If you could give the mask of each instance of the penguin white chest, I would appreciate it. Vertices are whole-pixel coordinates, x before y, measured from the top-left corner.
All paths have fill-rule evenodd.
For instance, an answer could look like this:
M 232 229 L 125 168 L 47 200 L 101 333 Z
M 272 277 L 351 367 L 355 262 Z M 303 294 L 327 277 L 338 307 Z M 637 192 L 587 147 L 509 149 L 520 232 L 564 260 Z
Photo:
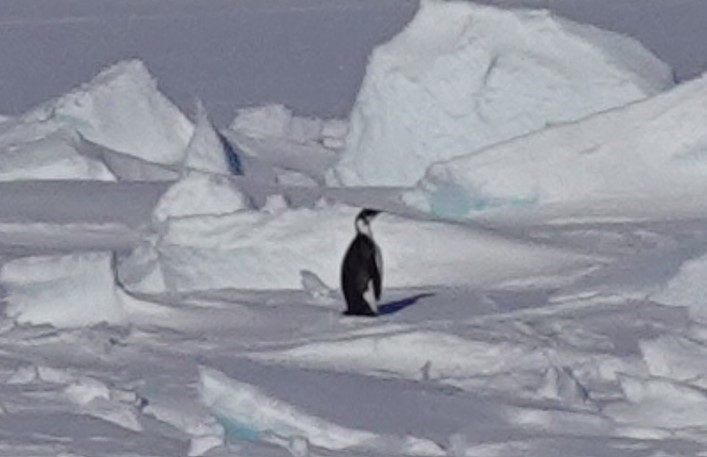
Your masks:
M 374 313 L 378 315 L 378 310 L 379 306 L 375 291 L 374 280 L 370 279 L 368 282 L 367 287 L 363 295 L 364 299 Z M 376 273 L 380 278 L 377 280 L 380 281 L 382 277 L 382 258 L 381 251 L 379 247 L 371 237 L 370 237 L 375 249 L 375 257 Z
M 363 298 L 373 312 L 376 314 L 378 313 L 378 301 L 375 296 L 375 290 L 373 280 L 369 280 L 366 289 L 363 294 Z
M 383 263 L 381 251 L 379 247 L 375 242 L 376 241 L 372 240 L 374 244 L 375 250 L 375 262 L 378 272 L 378 273 L 382 278 L 383 268 Z

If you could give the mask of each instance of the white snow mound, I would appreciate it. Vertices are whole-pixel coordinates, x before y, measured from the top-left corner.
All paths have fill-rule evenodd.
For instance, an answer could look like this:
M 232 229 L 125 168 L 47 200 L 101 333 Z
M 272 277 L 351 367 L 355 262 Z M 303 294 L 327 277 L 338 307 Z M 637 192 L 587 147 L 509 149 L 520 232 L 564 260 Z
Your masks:
M 218 417 L 223 421 L 230 421 L 230 428 L 239 427 L 241 433 L 247 433 L 257 438 L 269 432 L 289 436 L 305 436 L 315 445 L 331 449 L 341 449 L 373 440 L 376 436 L 369 432 L 348 429 L 307 414 L 282 401 L 269 396 L 252 385 L 234 380 L 215 370 L 201 367 L 200 372 L 200 391 L 202 402 Z
M 320 448 L 335 450 L 350 448 L 374 448 L 384 442 L 397 454 L 412 455 L 440 456 L 445 454 L 441 448 L 431 441 L 410 436 L 398 437 L 386 437 L 369 431 L 347 428 L 308 413 L 268 394 L 255 386 L 233 379 L 214 369 L 201 367 L 199 388 L 202 401 L 222 423 L 227 432 L 240 439 L 259 440 L 288 447 L 291 451 L 306 449 L 309 442 Z
M 654 378 L 643 379 L 624 375 L 619 378 L 620 384 L 627 402 L 623 403 L 611 404 L 604 409 L 604 413 L 618 422 L 636 426 L 662 428 L 668 430 L 703 427 L 707 418 L 705 411 L 707 404 L 707 396 L 704 391 L 686 384 L 662 378 Z
M 431 331 L 400 331 L 396 334 L 383 337 L 379 334 L 347 337 L 344 341 L 331 341 L 308 343 L 291 349 L 257 353 L 251 357 L 260 360 L 338 371 L 395 374 L 408 379 L 418 379 L 427 363 L 424 377 L 439 379 L 461 378 L 473 376 L 487 376 L 516 369 L 530 370 L 547 365 L 546 356 L 519 344 L 482 341 L 462 338 L 454 335 Z
M 588 202 L 612 199 L 619 201 L 643 200 L 655 206 L 661 198 L 679 198 L 703 196 L 707 188 L 707 133 L 704 128 L 707 122 L 707 77 L 703 77 L 643 101 L 595 115 L 577 122 L 554 127 L 492 147 L 478 154 L 471 154 L 431 166 L 415 190 L 405 194 L 404 199 L 408 204 L 439 215 L 462 217 L 493 208 Z
M 131 312 L 145 308 L 141 303 L 123 292 L 116 284 L 112 264 L 112 252 L 90 252 L 65 255 L 28 257 L 9 261 L 0 270 L 0 286 L 7 291 L 7 315 L 20 323 L 47 324 L 62 328 L 74 328 L 101 323 L 121 324 L 126 322 Z
M 665 335 L 658 338 L 641 341 L 640 346 L 644 361 L 651 375 L 689 383 L 702 388 L 707 388 L 707 366 L 700 363 L 695 363 L 696 360 L 704 360 L 707 356 L 707 346 L 699 342 L 682 336 Z
M 115 323 L 124 322 L 126 316 L 111 268 L 111 253 L 102 252 L 55 256 L 30 257 L 14 260 L 5 264 L 0 271 L 0 283 L 8 292 L 7 303 L 7 314 L 22 323 L 43 324 L 47 323 L 59 327 L 79 327 L 102 322 Z
M 150 287 L 142 287 L 135 273 L 142 271 L 146 281 L 158 270 L 166 286 L 173 291 L 183 291 L 228 288 L 253 289 L 301 289 L 301 270 L 309 270 L 330 286 L 338 286 L 340 262 L 355 233 L 353 222 L 358 209 L 344 206 L 327 206 L 314 209 L 306 208 L 293 209 L 281 208 L 270 212 L 258 211 L 240 211 L 228 214 L 171 219 L 155 242 L 146 245 L 125 261 L 132 271 L 124 273 L 121 264 L 120 273 L 131 277 L 130 290 L 154 290 L 162 281 L 150 281 Z M 426 221 L 418 221 L 385 214 L 378 217 L 373 225 L 374 236 L 383 250 L 386 287 L 438 285 L 482 285 L 487 288 L 496 283 L 530 274 L 535 278 L 565 272 L 575 267 L 585 268 L 589 259 L 568 252 L 543 246 L 526 244 L 458 226 Z
M 431 163 L 474 152 L 493 144 L 541 129 L 551 124 L 571 121 L 656 94 L 672 85 L 671 70 L 634 39 L 557 17 L 544 10 L 508 10 L 459 1 L 424 0 L 415 18 L 399 35 L 375 49 L 370 57 L 365 77 L 351 115 L 351 127 L 343 154 L 331 180 L 344 185 L 412 185 L 420 178 Z
M 248 198 L 224 175 L 200 172 L 195 170 L 186 170 L 180 180 L 173 184 L 161 197 L 153 211 L 153 216 L 156 221 L 162 222 L 169 218 L 193 216 L 198 215 L 215 215 L 226 214 L 248 208 L 249 204 Z
M 652 300 L 669 305 L 678 306 L 684 306 L 689 308 L 691 317 L 707 322 L 707 303 L 704 298 L 707 297 L 707 253 L 693 259 L 689 259 L 682 264 L 676 274 L 667 283 L 663 288 L 650 297 Z

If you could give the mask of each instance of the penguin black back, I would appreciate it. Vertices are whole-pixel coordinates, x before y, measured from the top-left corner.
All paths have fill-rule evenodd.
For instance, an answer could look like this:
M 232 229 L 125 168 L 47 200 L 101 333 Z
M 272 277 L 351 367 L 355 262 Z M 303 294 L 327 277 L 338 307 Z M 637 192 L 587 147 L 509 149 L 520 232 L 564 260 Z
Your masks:
M 371 209 L 363 209 L 356 218 L 355 224 L 357 232 L 344 257 L 341 270 L 341 281 L 343 293 L 347 304 L 346 314 L 351 315 L 376 316 L 378 311 L 377 303 L 380 298 L 382 285 L 382 267 L 380 250 L 373 239 L 370 222 L 379 212 Z

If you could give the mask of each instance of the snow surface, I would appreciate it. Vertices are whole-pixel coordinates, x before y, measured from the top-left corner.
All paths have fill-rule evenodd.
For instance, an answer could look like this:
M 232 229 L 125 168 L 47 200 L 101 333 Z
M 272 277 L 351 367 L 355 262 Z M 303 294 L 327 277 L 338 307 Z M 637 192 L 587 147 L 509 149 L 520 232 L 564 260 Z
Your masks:
M 286 435 L 282 436 L 265 436 L 266 441 L 290 440 L 300 437 L 318 447 L 337 450 L 353 447 L 381 447 L 382 438 L 371 432 L 348 429 L 326 422 L 319 418 L 310 416 L 261 392 L 256 387 L 230 379 L 223 374 L 212 369 L 202 369 L 200 389 L 204 403 L 224 422 L 225 427 L 241 427 L 241 433 L 252 433 L 259 440 L 261 435 L 275 430 Z M 406 436 L 396 445 L 386 443 L 386 451 L 408 455 L 444 455 L 444 451 L 435 443 Z
M 671 305 L 688 307 L 693 317 L 698 319 L 707 320 L 707 303 L 704 301 L 707 296 L 707 290 L 705 290 L 705 280 L 707 277 L 707 254 L 699 251 L 700 255 L 695 258 L 690 259 L 680 266 L 679 270 L 666 286 L 652 297 L 656 300 Z
M 278 209 L 273 212 L 246 210 L 229 214 L 197 215 L 170 218 L 162 228 L 151 249 L 136 251 L 136 258 L 128 260 L 131 269 L 144 262 L 143 271 L 150 272 L 149 263 L 161 271 L 165 283 L 170 290 L 183 292 L 209 289 L 230 288 L 269 290 L 301 288 L 301 270 L 309 270 L 322 279 L 325 285 L 336 286 L 339 280 L 339 265 L 348 244 L 355 234 L 352 222 L 359 209 L 340 205 L 324 204 L 314 208 Z M 484 232 L 427 221 L 385 215 L 377 218 L 374 228 L 375 238 L 381 243 L 386 266 L 385 283 L 391 287 L 473 284 L 492 284 L 533 274 L 539 281 L 560 271 L 581 270 L 588 267 L 591 260 L 568 251 L 530 246 Z M 186 208 L 175 208 L 171 214 L 184 214 Z M 167 192 L 167 197 L 177 187 L 179 183 Z M 146 291 L 137 284 L 137 291 Z M 219 196 L 212 193 L 214 201 Z
M 464 2 L 425 0 L 411 23 L 399 34 L 373 51 L 362 86 L 351 114 L 351 127 L 341 159 L 330 181 L 347 185 L 411 185 L 421 178 L 428 166 L 434 162 L 476 152 L 490 145 L 541 129 L 548 125 L 571 121 L 656 94 L 672 85 L 671 70 L 635 40 L 556 17 L 547 11 L 507 10 Z
M 703 455 L 707 444 L 707 368 L 707 327 L 702 309 L 707 237 L 700 159 L 702 78 L 647 100 L 525 137 L 522 141 L 546 145 L 551 164 L 538 154 L 540 163 L 563 174 L 564 188 L 548 177 L 536 182 L 572 198 L 553 205 L 501 206 L 466 220 L 417 211 L 399 201 L 412 189 L 323 187 L 323 173 L 337 155 L 348 123 L 302 117 L 281 106 L 267 105 L 241 112 L 233 128 L 219 133 L 197 104 L 194 133 L 186 135 L 186 118 L 170 109 L 138 62 L 120 63 L 98 80 L 57 100 L 88 100 L 98 111 L 78 110 L 88 126 L 133 115 L 120 100 L 102 97 L 106 90 L 127 100 L 151 98 L 145 125 L 164 126 L 177 146 L 149 152 L 178 161 L 153 162 L 142 154 L 115 150 L 123 140 L 111 122 L 92 138 L 43 111 L 53 101 L 34 111 L 44 117 L 10 117 L 0 123 L 4 144 L 42 142 L 42 147 L 1 169 L 14 177 L 0 184 L 0 455 L 11 457 L 337 456 L 642 457 Z M 378 318 L 346 317 L 338 282 L 339 261 L 354 233 L 353 218 L 362 206 L 384 210 L 372 226 L 385 258 L 384 294 Z M 611 191 L 595 199 L 576 148 L 593 138 L 599 146 L 595 177 Z M 643 146 L 641 172 L 631 181 L 622 177 L 632 170 L 620 146 Z M 499 160 L 498 173 L 525 168 L 525 175 L 536 177 L 533 161 Z M 228 148 L 241 153 L 244 176 L 234 176 Z M 483 151 L 482 155 L 514 147 L 512 142 Z M 613 152 L 615 171 L 603 162 Z M 68 164 L 62 157 L 91 158 Z M 1 149 L 0 157 L 12 158 L 11 149 Z M 42 158 L 33 169 L 30 157 Z
M 19 259 L 6 263 L 0 272 L 0 280 L 7 291 L 7 315 L 21 322 L 37 324 L 50 323 L 56 326 L 83 326 L 101 322 L 120 323 L 126 319 L 111 269 L 111 253 L 85 254 L 54 257 L 32 257 Z
M 7 316 L 14 319 L 19 323 L 42 324 L 50 324 L 56 327 L 81 327 L 100 323 L 121 324 L 128 322 L 131 313 L 140 310 L 158 313 L 159 307 L 149 304 L 141 303 L 127 294 L 116 284 L 112 252 L 89 252 L 68 255 L 24 257 L 6 262 L 0 271 L 0 282 L 6 292 Z

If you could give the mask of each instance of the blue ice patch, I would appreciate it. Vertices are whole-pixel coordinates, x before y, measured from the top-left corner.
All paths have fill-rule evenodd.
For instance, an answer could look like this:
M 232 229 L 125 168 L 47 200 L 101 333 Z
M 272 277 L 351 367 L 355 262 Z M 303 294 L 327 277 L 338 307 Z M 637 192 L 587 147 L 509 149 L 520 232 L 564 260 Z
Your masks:
M 231 143 L 224 135 L 219 132 L 217 132 L 218 137 L 223 147 L 225 153 L 230 172 L 235 175 L 243 175 L 243 168 L 241 160 L 235 146 L 231 144 Z
M 439 186 L 433 191 L 429 197 L 430 208 L 432 213 L 438 216 L 445 217 L 464 217 L 473 209 L 472 201 L 469 199 L 467 191 L 461 186 L 455 183 L 446 183 Z
M 223 427 L 227 436 L 237 441 L 259 441 L 263 432 L 252 425 L 243 423 L 221 416 L 215 416 L 217 420 Z
M 703 165 L 707 160 L 707 144 L 702 144 L 702 143 L 693 146 L 684 152 L 673 157 L 677 163 L 682 163 L 688 166 Z
M 55 114 L 55 119 L 58 121 L 76 129 L 83 138 L 83 132 L 90 131 L 94 130 L 92 126 L 87 122 L 76 117 L 64 114 Z
M 507 199 L 488 197 L 480 195 L 473 197 L 469 191 L 459 184 L 453 183 L 443 183 L 436 188 L 430 195 L 428 199 L 431 211 L 434 215 L 447 218 L 463 218 L 468 217 L 470 213 L 506 206 L 515 208 L 532 206 L 538 204 L 538 199 L 537 195 L 533 195 L 523 198 L 513 198 Z

